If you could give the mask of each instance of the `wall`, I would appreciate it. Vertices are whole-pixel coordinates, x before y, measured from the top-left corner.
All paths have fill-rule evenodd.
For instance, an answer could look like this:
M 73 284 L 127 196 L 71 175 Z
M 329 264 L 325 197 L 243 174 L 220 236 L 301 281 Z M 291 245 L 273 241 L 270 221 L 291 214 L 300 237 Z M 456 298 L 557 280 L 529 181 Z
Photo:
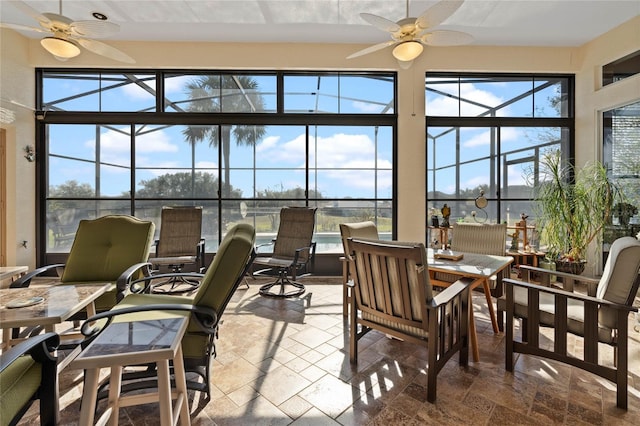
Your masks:
M 639 17 L 584 46 L 577 48 L 496 47 L 469 46 L 445 48 L 427 47 L 409 70 L 400 70 L 388 49 L 346 61 L 346 56 L 364 47 L 360 45 L 261 44 L 175 43 L 111 42 L 137 60 L 136 68 L 200 68 L 219 69 L 234 68 L 257 69 L 397 70 L 399 78 L 398 175 L 398 239 L 423 241 L 425 237 L 424 226 L 426 222 L 425 179 L 424 77 L 425 71 L 479 71 L 576 73 L 576 97 L 579 103 L 577 132 L 578 162 L 594 157 L 599 145 L 597 111 L 606 106 L 625 103 L 634 98 L 640 98 L 637 77 L 632 82 L 612 85 L 618 87 L 596 90 L 594 71 L 598 66 L 640 48 Z M 30 90 L 24 103 L 31 104 L 33 97 L 33 66 L 101 67 L 118 68 L 119 64 L 86 52 L 67 62 L 58 62 L 42 49 L 37 40 L 25 40 L 12 34 L 12 38 L 20 38 L 20 50 L 5 51 L 5 40 L 2 45 L 2 71 L 0 87 L 17 79 Z M 16 208 L 16 229 L 28 229 L 29 240 L 33 240 L 34 216 L 28 209 L 33 207 L 35 197 L 32 173 L 24 186 L 22 176 L 31 172 L 23 159 L 16 171 L 24 199 Z M 27 117 L 18 124 L 21 140 L 33 140 L 33 117 Z M 28 264 L 33 268 L 35 261 L 35 253 L 29 248 Z M 5 56 L 10 56 L 13 66 L 5 67 Z
M 6 202 L 7 210 L 7 234 L 5 252 L 7 256 L 7 265 L 26 265 L 35 267 L 35 163 L 30 163 L 23 157 L 24 153 L 23 148 L 28 144 L 34 144 L 35 137 L 34 128 L 34 114 L 32 110 L 7 102 L 11 100 L 26 106 L 34 105 L 35 94 L 34 79 L 34 69 L 29 58 L 31 46 L 27 39 L 10 30 L 0 29 L 0 97 L 2 101 L 2 107 L 12 110 L 15 114 L 15 121 L 11 124 L 0 123 L 1 127 L 7 130 L 7 198 Z M 27 249 L 21 245 L 21 241 L 27 241 Z

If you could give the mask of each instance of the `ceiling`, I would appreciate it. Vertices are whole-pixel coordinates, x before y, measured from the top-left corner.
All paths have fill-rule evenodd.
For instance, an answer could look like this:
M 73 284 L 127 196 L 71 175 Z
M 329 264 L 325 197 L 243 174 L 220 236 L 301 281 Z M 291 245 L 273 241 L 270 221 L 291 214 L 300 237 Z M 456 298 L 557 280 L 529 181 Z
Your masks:
M 167 0 L 163 1 L 141 0 L 115 0 L 93 1 L 63 0 L 62 14 L 74 20 L 92 20 L 91 12 L 100 12 L 121 27 L 120 32 L 108 39 L 134 41 L 198 41 L 233 42 L 347 43 L 372 44 L 389 40 L 388 34 L 368 24 L 358 14 L 368 12 L 396 21 L 406 17 L 406 0 Z M 474 45 L 520 46 L 579 46 L 640 14 L 640 0 L 467 0 L 458 11 L 441 24 L 439 28 L 463 31 L 475 36 Z M 59 0 L 0 0 L 0 22 L 39 26 L 34 18 L 24 12 L 30 8 L 35 12 L 59 12 Z M 437 0 L 410 0 L 408 16 L 417 17 Z M 34 32 L 21 32 L 29 38 L 41 38 L 43 34 Z

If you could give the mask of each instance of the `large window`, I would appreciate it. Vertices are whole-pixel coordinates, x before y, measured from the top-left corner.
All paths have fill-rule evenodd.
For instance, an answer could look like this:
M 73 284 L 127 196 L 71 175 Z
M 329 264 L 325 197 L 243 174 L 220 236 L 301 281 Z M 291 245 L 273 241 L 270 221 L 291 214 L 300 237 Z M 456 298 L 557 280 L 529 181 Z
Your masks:
M 615 205 L 611 223 L 606 227 L 604 237 L 604 248 L 603 252 L 606 256 L 610 245 L 614 240 L 623 236 L 636 236 L 640 234 L 640 101 L 624 106 L 603 112 L 603 162 L 611 179 L 621 190 L 624 196 L 624 201 Z
M 510 225 L 519 220 L 522 213 L 534 219 L 531 201 L 540 154 L 546 150 L 559 148 L 571 156 L 573 135 L 573 79 L 568 76 L 520 75 L 468 75 L 427 73 L 425 81 L 427 142 L 427 204 L 430 211 L 438 213 L 445 203 L 451 208 L 451 221 L 471 221 L 506 222 Z M 485 210 L 476 209 L 474 201 L 482 191 L 489 202 Z
M 38 70 L 39 108 L 46 112 L 38 124 L 38 152 L 46 153 L 38 184 L 43 216 L 39 233 L 42 250 L 39 261 L 45 264 L 48 253 L 67 253 L 79 220 L 110 214 L 132 214 L 160 225 L 160 210 L 163 205 L 203 205 L 203 231 L 208 253 L 214 251 L 230 225 L 240 221 L 252 223 L 257 229 L 259 242 L 268 242 L 277 234 L 279 209 L 284 206 L 305 205 L 317 207 L 316 239 L 319 252 L 341 252 L 338 223 L 374 219 L 383 234 L 393 234 L 396 119 L 395 110 L 396 78 L 394 73 L 194 72 Z

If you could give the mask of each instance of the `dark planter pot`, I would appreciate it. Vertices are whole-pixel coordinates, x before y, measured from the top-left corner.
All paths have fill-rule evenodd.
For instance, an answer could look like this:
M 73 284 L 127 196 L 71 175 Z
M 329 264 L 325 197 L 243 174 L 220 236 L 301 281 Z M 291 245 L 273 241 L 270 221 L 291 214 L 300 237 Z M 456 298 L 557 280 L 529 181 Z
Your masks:
M 586 261 L 576 261 L 578 262 L 570 261 L 556 261 L 556 271 L 560 272 L 571 273 L 569 274 L 579 275 L 583 273 L 585 269 L 586 265 Z

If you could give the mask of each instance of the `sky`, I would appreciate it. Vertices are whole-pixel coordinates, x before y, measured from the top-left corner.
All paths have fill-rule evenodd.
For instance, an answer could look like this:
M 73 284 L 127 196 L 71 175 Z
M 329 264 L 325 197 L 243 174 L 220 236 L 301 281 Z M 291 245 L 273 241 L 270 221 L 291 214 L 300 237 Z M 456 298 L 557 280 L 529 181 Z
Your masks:
M 310 165 L 318 164 L 319 169 L 312 175 L 312 188 L 321 192 L 325 198 L 392 198 L 392 129 L 388 127 L 358 126 L 319 126 L 311 129 Z M 304 187 L 305 145 L 305 126 L 266 126 L 266 133 L 255 146 L 237 146 L 233 142 L 230 158 L 232 171 L 231 182 L 234 188 L 242 190 L 243 196 L 250 197 L 256 191 Z M 322 78 L 319 84 L 317 77 L 290 76 L 285 79 L 286 94 L 285 107 L 288 111 L 315 109 L 332 112 L 379 113 L 393 93 L 391 83 L 361 78 L 342 81 L 336 78 Z M 136 183 L 167 173 L 191 170 L 191 146 L 183 138 L 184 126 L 136 126 Z M 70 158 L 51 158 L 49 186 L 73 180 L 94 185 L 96 173 L 94 163 L 96 144 L 95 125 L 49 125 L 50 153 Z M 45 102 L 65 98 L 70 99 L 55 105 L 61 109 L 95 111 L 137 111 L 153 108 L 155 101 L 150 93 L 133 84 L 72 100 L 72 95 L 98 89 L 98 80 L 66 80 L 48 79 L 44 95 Z M 118 196 L 129 189 L 131 157 L 129 127 L 125 126 L 102 127 L 99 139 L 100 161 L 110 164 L 101 167 L 101 195 Z M 438 84 L 436 89 L 457 97 L 460 86 L 460 96 L 473 102 L 461 107 L 461 116 L 476 116 L 486 111 L 486 106 L 494 107 L 531 88 L 531 82 L 496 83 Z M 468 162 L 490 155 L 491 128 L 462 128 L 460 162 Z M 531 116 L 532 109 L 536 107 L 536 115 L 553 115 L 548 106 L 548 97 L 554 95 L 550 88 L 541 93 L 496 111 L 499 116 Z M 502 151 L 523 149 L 523 153 L 511 155 L 512 159 L 530 155 L 528 148 L 540 138 L 532 128 L 503 128 L 501 134 Z M 464 164 L 461 169 L 462 188 L 474 188 L 489 181 L 488 160 Z M 454 97 L 437 95 L 427 92 L 426 113 L 437 116 L 458 115 L 458 102 Z M 216 175 L 220 161 L 215 150 L 203 141 L 195 146 L 196 169 Z M 437 139 L 437 167 L 455 164 L 454 133 Z M 165 93 L 168 100 L 178 102 L 188 99 L 184 87 L 187 77 L 177 76 L 165 79 Z M 275 79 L 255 76 L 262 93 L 266 110 L 275 110 Z M 437 174 L 437 191 L 452 192 L 456 173 L 454 168 Z M 510 186 L 524 184 L 524 166 L 508 168 Z M 432 136 L 445 130 L 430 128 Z M 186 108 L 187 103 L 178 103 L 178 108 Z M 376 166 L 381 172 L 375 177 Z M 429 144 L 429 156 L 434 152 Z M 111 84 L 103 79 L 102 85 Z

